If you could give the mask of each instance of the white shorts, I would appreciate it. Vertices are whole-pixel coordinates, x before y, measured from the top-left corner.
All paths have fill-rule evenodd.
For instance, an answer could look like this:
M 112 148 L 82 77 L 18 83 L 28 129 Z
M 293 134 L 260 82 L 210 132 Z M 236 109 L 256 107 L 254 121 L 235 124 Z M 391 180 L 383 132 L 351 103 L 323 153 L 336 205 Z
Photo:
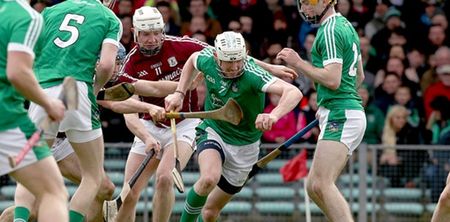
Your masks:
M 75 152 L 74 151 L 67 138 L 56 138 L 52 147 L 51 146 L 51 151 L 56 161 L 58 162 L 64 159 L 71 154 Z
M 247 179 L 249 173 L 254 165 L 258 159 L 260 148 L 260 141 L 255 142 L 251 144 L 239 146 L 229 144 L 225 143 L 215 130 L 209 127 L 206 128 L 207 135 L 206 140 L 212 140 L 218 142 L 224 154 L 224 161 L 222 165 L 222 176 L 232 185 L 238 187 L 242 187 Z
M 103 135 L 102 134 L 99 116 L 99 110 L 92 92 L 92 86 L 88 86 L 86 82 L 77 81 L 78 93 L 78 110 L 67 111 L 63 120 L 59 124 L 54 122 L 44 134 L 46 139 L 51 139 L 55 138 L 58 132 L 65 132 L 69 141 L 80 143 L 91 141 Z M 32 121 L 39 125 L 47 115 L 43 108 L 34 103 L 31 103 L 29 108 L 28 113 Z M 57 98 L 62 89 L 62 85 L 63 84 L 44 89 L 45 93 L 51 97 Z
M 0 176 L 10 173 L 15 170 L 25 167 L 47 157 L 51 155 L 50 150 L 45 142 L 41 137 L 34 147 L 25 156 L 21 163 L 14 168 L 9 165 L 8 157 L 11 156 L 15 157 L 19 154 L 26 144 L 28 140 L 24 132 L 18 127 L 18 128 L 11 129 L 0 132 Z
M 201 121 L 200 119 L 186 119 L 176 124 L 177 140 L 185 142 L 191 145 L 195 151 L 195 129 Z M 157 127 L 153 122 L 148 120 L 140 119 L 140 120 L 155 139 L 160 143 L 162 152 L 166 146 L 167 147 L 173 143 L 172 131 L 170 127 L 164 128 L 166 127 Z M 130 151 L 137 154 L 146 155 L 145 150 L 146 149 L 145 144 L 142 140 L 137 137 L 135 137 L 133 144 Z M 161 158 L 161 155 L 157 157 L 157 158 Z
M 330 140 L 340 142 L 347 146 L 349 150 L 347 155 L 351 155 L 354 150 L 358 147 L 362 140 L 365 132 L 366 126 L 366 117 L 364 111 L 360 110 L 344 110 L 346 109 L 338 110 L 330 110 L 323 107 L 319 107 L 317 114 L 319 118 L 319 122 L 320 132 L 318 139 L 321 140 Z

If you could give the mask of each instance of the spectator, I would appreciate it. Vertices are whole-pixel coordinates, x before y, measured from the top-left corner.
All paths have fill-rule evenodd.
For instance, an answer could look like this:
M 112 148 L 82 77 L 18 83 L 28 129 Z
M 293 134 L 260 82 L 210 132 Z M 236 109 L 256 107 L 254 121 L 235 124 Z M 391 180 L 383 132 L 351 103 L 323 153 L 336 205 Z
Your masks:
M 177 12 L 173 10 L 169 2 L 165 1 L 159 1 L 155 6 L 161 13 L 163 17 L 164 25 L 165 23 L 164 31 L 166 34 L 175 36 L 179 36 L 181 33 L 180 27 L 175 19 L 179 17 L 180 16 L 176 15 Z
M 309 99 L 308 100 L 308 105 L 302 108 L 298 116 L 296 130 L 299 131 L 307 126 L 307 124 L 308 124 L 316 119 L 316 113 L 318 109 L 317 98 L 317 92 L 314 90 L 310 90 L 306 96 L 304 97 Z M 318 142 L 317 141 L 320 131 L 318 126 L 316 126 L 309 132 L 302 137 L 302 140 L 306 141 L 306 142 L 314 144 Z
M 387 108 L 392 105 L 396 102 L 395 101 L 394 97 L 395 93 L 400 86 L 401 85 L 401 81 L 398 75 L 394 73 L 388 73 L 385 77 L 383 82 L 381 86 L 377 87 L 375 90 L 375 99 L 374 104 L 384 112 L 382 113 L 387 113 Z
M 450 65 L 450 48 L 446 46 L 444 46 L 439 48 L 431 58 L 430 61 L 430 66 L 431 66 L 423 75 L 420 81 L 421 90 L 424 94 L 425 93 L 429 86 L 439 81 L 439 78 L 437 77 L 436 68 L 437 67 L 444 65 Z
M 380 0 L 382 1 L 377 1 L 377 4 L 375 8 L 375 12 L 373 18 L 366 24 L 365 29 L 365 34 L 369 40 L 373 37 L 373 35 L 383 28 L 385 24 L 383 19 L 385 15 L 389 8 L 390 4 L 391 4 L 389 0 Z
M 120 40 L 120 42 L 125 48 L 128 53 L 135 45 L 134 39 L 132 31 L 132 17 L 130 16 L 124 16 L 120 18 L 122 24 L 123 30 L 122 36 Z
M 285 115 L 278 120 L 274 125 L 273 123 L 271 130 L 263 132 L 263 137 L 264 141 L 272 143 L 282 143 L 291 137 L 297 132 L 296 127 L 296 116 L 294 112 L 295 111 L 291 111 Z M 280 98 L 281 97 L 275 94 L 269 93 L 268 95 L 271 102 L 264 108 L 264 113 L 271 113 L 274 108 L 278 105 Z
M 430 86 L 425 92 L 424 97 L 424 101 L 425 111 L 427 119 L 431 114 L 432 111 L 431 106 L 431 101 L 432 101 L 438 96 L 444 96 L 450 99 L 450 65 L 442 65 L 437 68 L 436 71 L 438 75 L 439 81 L 438 82 L 431 85 Z
M 367 84 L 363 84 L 358 90 L 358 92 L 362 100 L 362 104 L 365 110 L 366 117 L 367 121 L 367 125 L 363 139 L 363 142 L 370 144 L 381 144 L 381 136 L 383 132 L 384 122 L 385 117 L 382 111 L 376 106 L 372 102 L 372 98 L 370 95 Z
M 409 114 L 407 120 L 410 125 L 414 128 L 418 128 L 420 123 L 419 107 L 418 107 L 416 101 L 412 98 L 411 89 L 407 86 L 404 85 L 399 87 L 395 93 L 394 97 L 396 104 L 403 106 L 407 109 Z
M 382 136 L 382 144 L 385 146 L 379 159 L 380 169 L 380 174 L 390 179 L 390 182 L 393 187 L 398 187 L 405 186 L 409 187 L 414 186 L 412 180 L 418 176 L 421 168 L 427 157 L 426 151 L 406 150 L 396 150 L 396 145 L 403 144 L 419 144 L 419 131 L 410 126 L 407 121 L 408 111 L 405 107 L 398 105 L 394 105 L 389 111 L 386 118 Z

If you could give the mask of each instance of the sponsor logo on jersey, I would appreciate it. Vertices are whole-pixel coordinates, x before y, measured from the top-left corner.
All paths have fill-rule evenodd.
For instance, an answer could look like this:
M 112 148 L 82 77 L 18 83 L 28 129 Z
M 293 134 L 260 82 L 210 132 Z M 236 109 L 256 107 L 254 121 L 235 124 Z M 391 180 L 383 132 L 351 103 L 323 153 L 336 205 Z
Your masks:
M 149 74 L 148 73 L 148 72 L 144 70 L 140 71 L 137 72 L 137 73 L 139 77 L 139 78 L 144 76 Z
M 206 80 L 212 83 L 213 84 L 215 84 L 215 79 L 214 78 L 210 76 L 206 76 Z
M 175 57 L 173 56 L 171 57 L 169 57 L 167 61 L 170 67 L 175 67 L 178 63 Z

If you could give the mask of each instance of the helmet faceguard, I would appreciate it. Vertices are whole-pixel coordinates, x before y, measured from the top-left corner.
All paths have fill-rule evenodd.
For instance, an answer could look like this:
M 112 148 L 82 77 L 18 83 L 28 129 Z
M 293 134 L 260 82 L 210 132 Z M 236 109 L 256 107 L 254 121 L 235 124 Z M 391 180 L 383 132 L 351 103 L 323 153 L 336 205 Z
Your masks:
M 302 0 L 298 0 L 297 3 L 298 10 L 303 20 L 309 23 L 314 24 L 318 24 L 321 22 L 320 21 L 328 10 L 328 9 L 336 4 L 337 0 L 323 0 L 324 1 L 328 1 L 328 3 L 327 5 L 320 14 L 318 14 L 310 16 L 305 13 L 302 9 L 302 4 L 305 5 L 309 5 L 315 8 L 318 7 L 322 0 Z
M 134 37 L 134 41 L 136 42 L 141 53 L 147 56 L 152 56 L 158 54 L 162 46 L 164 39 L 164 22 L 161 14 L 155 7 L 143 6 L 135 11 L 133 17 Z M 147 48 L 142 45 L 142 43 L 139 43 L 137 39 L 140 31 L 147 32 L 163 33 L 160 41 L 156 47 Z
M 241 76 L 243 73 L 247 55 L 247 52 L 244 38 L 241 34 L 232 31 L 228 31 L 223 33 L 216 36 L 215 43 L 214 43 L 217 62 L 218 64 L 218 70 L 221 76 L 224 78 L 232 79 Z M 242 62 L 242 64 L 236 64 L 239 65 L 238 70 L 223 70 L 223 62 L 233 63 L 236 62 Z

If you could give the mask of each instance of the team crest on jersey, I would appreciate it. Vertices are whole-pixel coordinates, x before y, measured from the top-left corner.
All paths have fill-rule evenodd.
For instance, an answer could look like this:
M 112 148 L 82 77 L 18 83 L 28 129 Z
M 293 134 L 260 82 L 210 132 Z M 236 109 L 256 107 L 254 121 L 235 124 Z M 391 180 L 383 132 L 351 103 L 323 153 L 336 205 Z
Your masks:
M 335 132 L 339 131 L 340 127 L 340 124 L 337 122 L 329 122 L 328 125 L 328 130 L 331 132 Z
M 168 60 L 167 60 L 170 67 L 175 67 L 178 63 L 175 57 L 173 56 L 171 57 L 169 57 Z
M 237 92 L 239 90 L 238 87 L 238 86 L 237 82 L 233 82 L 231 85 L 231 88 L 233 92 Z

